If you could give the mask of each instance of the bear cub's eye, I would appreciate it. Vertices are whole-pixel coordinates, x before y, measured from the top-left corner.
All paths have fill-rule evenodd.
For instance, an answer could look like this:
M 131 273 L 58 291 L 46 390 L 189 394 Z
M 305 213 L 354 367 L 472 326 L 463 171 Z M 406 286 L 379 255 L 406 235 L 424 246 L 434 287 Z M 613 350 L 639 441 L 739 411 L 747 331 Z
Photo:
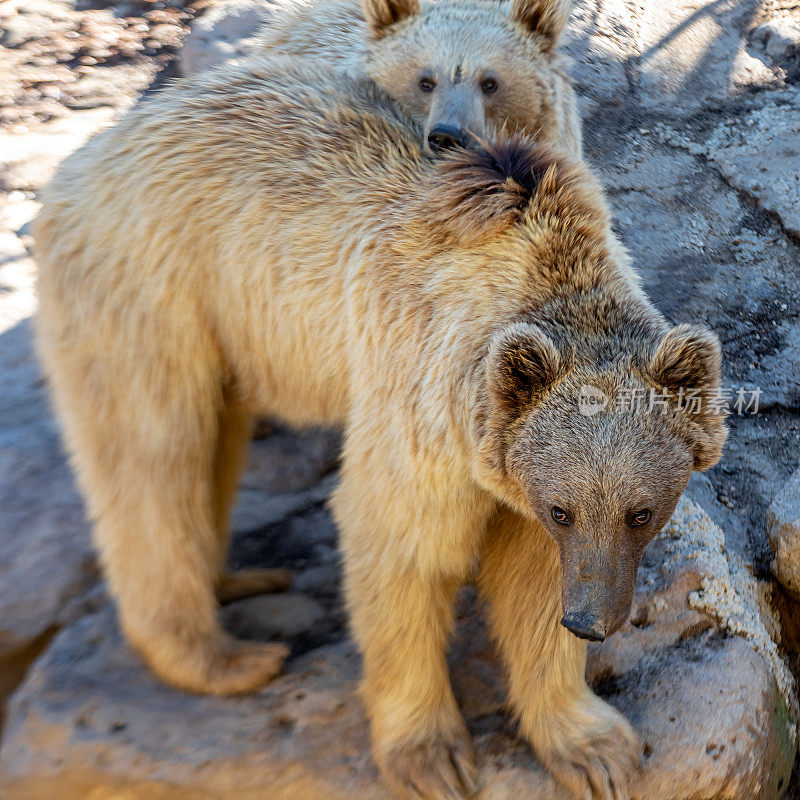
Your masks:
M 487 78 L 482 81 L 481 88 L 484 94 L 492 94 L 497 91 L 498 87 L 498 81 L 492 78 Z
M 630 523 L 631 527 L 639 527 L 648 523 L 652 517 L 650 509 L 644 509 L 632 514 Z
M 433 91 L 436 85 L 436 83 L 432 77 L 424 76 L 419 79 L 418 85 L 421 91 L 428 93 Z
M 569 517 L 566 511 L 559 507 L 555 506 L 551 510 L 551 516 L 555 522 L 561 525 L 569 525 L 570 521 Z

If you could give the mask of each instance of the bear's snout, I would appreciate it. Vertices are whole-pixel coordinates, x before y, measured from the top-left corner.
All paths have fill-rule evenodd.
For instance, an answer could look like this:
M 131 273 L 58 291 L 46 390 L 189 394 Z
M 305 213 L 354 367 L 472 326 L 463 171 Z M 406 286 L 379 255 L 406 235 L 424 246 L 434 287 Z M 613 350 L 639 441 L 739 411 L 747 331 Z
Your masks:
M 596 616 L 590 612 L 582 611 L 567 613 L 561 618 L 561 624 L 576 636 L 582 639 L 595 642 L 602 642 L 606 637 L 606 625 Z
M 640 554 L 613 537 L 608 537 L 604 543 L 593 545 L 581 536 L 560 543 L 562 568 L 562 625 L 580 639 L 599 642 L 605 640 L 624 624 L 630 611 L 635 580 Z
M 449 124 L 437 124 L 430 131 L 427 138 L 429 146 L 432 152 L 435 152 L 459 147 L 466 148 L 470 143 L 471 138 L 469 134 L 463 127 Z

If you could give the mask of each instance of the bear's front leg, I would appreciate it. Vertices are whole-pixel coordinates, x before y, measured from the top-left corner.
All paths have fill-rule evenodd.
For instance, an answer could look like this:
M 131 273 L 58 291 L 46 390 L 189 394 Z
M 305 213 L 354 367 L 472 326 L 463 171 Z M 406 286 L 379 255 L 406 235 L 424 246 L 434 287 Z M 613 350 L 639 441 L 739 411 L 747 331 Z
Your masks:
M 445 656 L 446 646 L 452 623 L 452 610 L 457 581 L 435 574 L 405 568 L 396 574 L 391 570 L 370 569 L 368 575 L 356 566 L 348 577 L 350 605 L 354 630 L 364 656 L 363 694 L 370 718 L 374 758 L 384 778 L 399 794 L 433 799 L 470 797 L 476 789 L 476 775 L 470 737 L 452 692 Z M 363 594 L 365 590 L 375 593 L 368 597 Z
M 342 480 L 334 498 L 334 511 L 341 530 L 345 564 L 345 586 L 352 630 L 364 657 L 363 695 L 371 721 L 373 756 L 385 780 L 403 796 L 435 800 L 469 797 L 476 791 L 476 775 L 469 735 L 452 693 L 445 656 L 447 641 L 452 628 L 454 595 L 474 562 L 489 506 L 479 489 L 445 494 L 436 491 L 436 476 L 422 466 L 409 475 L 386 470 L 386 454 L 373 447 L 358 455 L 351 440 L 346 448 Z
M 578 798 L 596 800 L 629 800 L 629 781 L 639 762 L 641 749 L 633 729 L 620 713 L 596 696 L 585 683 L 586 644 L 561 626 L 561 583 L 558 547 L 540 525 L 506 508 L 498 511 L 489 522 L 483 548 L 479 583 L 482 594 L 490 601 L 490 624 L 509 673 L 510 703 L 520 722 L 520 730 L 549 771 Z

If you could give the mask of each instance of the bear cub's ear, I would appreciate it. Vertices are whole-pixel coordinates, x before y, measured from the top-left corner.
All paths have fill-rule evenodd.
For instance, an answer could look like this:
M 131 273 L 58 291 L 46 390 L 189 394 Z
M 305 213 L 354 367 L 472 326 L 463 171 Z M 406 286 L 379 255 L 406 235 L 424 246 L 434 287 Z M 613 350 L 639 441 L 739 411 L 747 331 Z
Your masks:
M 669 331 L 661 341 L 650 363 L 648 371 L 653 381 L 660 386 L 677 393 L 684 391 L 683 409 L 694 426 L 694 469 L 705 470 L 717 463 L 722 453 L 722 448 L 727 436 L 727 429 L 724 423 L 725 411 L 721 406 L 718 395 L 721 377 L 721 346 L 717 336 L 702 326 L 682 324 Z
M 373 39 L 382 39 L 386 34 L 389 27 L 409 17 L 416 15 L 420 11 L 419 0 L 361 0 L 363 13 L 369 30 Z
M 529 33 L 537 34 L 541 37 L 544 51 L 549 52 L 554 49 L 562 32 L 568 21 L 571 9 L 571 0 L 513 0 L 510 13 L 511 18 L 522 25 Z
M 561 370 L 561 357 L 552 340 L 534 324 L 516 323 L 503 329 L 495 335 L 490 345 L 487 363 L 487 380 L 494 402 L 507 413 L 521 410 L 542 395 L 558 376 Z

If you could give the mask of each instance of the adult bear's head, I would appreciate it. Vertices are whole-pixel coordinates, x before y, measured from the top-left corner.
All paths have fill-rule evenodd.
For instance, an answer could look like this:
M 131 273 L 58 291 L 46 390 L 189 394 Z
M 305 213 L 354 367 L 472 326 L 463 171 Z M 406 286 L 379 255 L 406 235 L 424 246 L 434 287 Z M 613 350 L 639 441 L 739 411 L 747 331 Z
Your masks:
M 546 310 L 547 323 L 521 322 L 502 330 L 493 340 L 487 366 L 489 387 L 496 416 L 505 418 L 505 444 L 501 445 L 502 471 L 517 490 L 523 508 L 535 516 L 556 541 L 561 554 L 563 625 L 582 638 L 601 641 L 624 623 L 630 610 L 635 577 L 645 547 L 669 519 L 694 469 L 705 470 L 718 460 L 726 432 L 715 396 L 719 382 L 720 348 L 716 336 L 700 326 L 681 325 L 662 333 L 646 324 L 630 324 L 635 317 L 610 305 L 592 326 L 561 324 L 581 313 L 596 315 L 598 311 L 578 296 L 557 302 Z
M 496 276 L 498 288 L 492 308 L 506 308 L 510 319 L 492 329 L 482 364 L 482 382 L 473 423 L 477 451 L 476 476 L 491 491 L 521 512 L 538 520 L 559 545 L 562 568 L 563 624 L 580 637 L 601 640 L 621 626 L 629 612 L 636 573 L 645 547 L 668 520 L 693 470 L 706 470 L 718 461 L 727 434 L 719 394 L 721 353 L 717 336 L 698 324 L 671 327 L 647 299 L 610 229 L 610 218 L 597 183 L 585 167 L 560 161 L 526 137 L 503 137 L 479 151 L 456 151 L 437 164 L 438 179 L 424 199 L 426 229 L 421 238 L 459 249 L 461 264 L 473 259 Z M 503 281 L 515 275 L 510 289 Z

